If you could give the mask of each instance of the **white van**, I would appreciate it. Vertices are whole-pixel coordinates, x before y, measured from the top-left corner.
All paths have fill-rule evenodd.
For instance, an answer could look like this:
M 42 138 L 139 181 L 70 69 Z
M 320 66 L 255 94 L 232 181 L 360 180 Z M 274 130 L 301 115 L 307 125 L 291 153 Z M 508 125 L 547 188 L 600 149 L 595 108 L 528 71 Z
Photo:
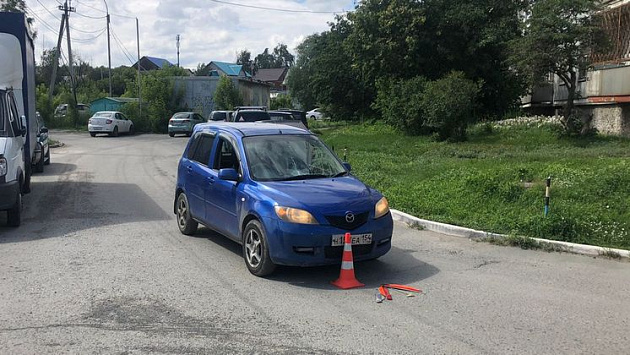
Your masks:
M 19 226 L 21 222 L 22 198 L 26 173 L 25 166 L 24 150 L 25 146 L 25 136 L 27 131 L 25 119 L 19 116 L 15 97 L 12 89 L 0 89 L 0 211 L 7 211 L 7 221 L 9 226 Z

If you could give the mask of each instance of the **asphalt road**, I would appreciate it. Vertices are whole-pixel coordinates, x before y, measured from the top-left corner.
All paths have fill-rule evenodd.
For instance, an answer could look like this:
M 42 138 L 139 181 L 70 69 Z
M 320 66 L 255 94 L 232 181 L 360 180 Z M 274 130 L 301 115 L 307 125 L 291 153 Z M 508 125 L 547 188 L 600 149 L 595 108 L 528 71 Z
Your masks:
M 270 279 L 255 278 L 247 271 L 238 245 L 204 228 L 194 238 L 179 234 L 172 211 L 177 162 L 187 139 L 156 135 L 89 138 L 88 134 L 52 132 L 50 136 L 66 145 L 52 150 L 52 164 L 33 178 L 33 192 L 25 197 L 25 220 L 19 229 L 6 228 L 6 215 L 0 212 L 0 354 L 76 353 L 135 354 L 143 353 L 346 354 L 360 353 L 439 354 L 627 354 L 630 350 L 630 263 L 604 259 L 496 246 L 409 228 L 396 223 L 392 251 L 377 261 L 354 264 L 357 278 L 367 284 L 365 288 L 343 291 L 328 284 L 339 275 L 339 267 L 301 268 L 280 267 Z M 392 301 L 375 303 L 376 288 L 382 283 L 401 283 L 421 288 L 425 293 L 417 298 L 394 292 Z

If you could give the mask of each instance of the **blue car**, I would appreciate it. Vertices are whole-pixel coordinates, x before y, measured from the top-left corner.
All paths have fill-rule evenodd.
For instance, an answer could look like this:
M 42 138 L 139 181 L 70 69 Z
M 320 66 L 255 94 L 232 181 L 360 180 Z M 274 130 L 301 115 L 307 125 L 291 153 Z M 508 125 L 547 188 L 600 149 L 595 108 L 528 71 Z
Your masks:
M 375 259 L 387 253 L 391 247 L 393 223 L 387 200 L 380 192 L 371 188 L 350 174 L 350 164 L 343 163 L 327 146 L 308 130 L 279 124 L 257 122 L 253 123 L 215 123 L 197 124 L 179 162 L 174 207 L 179 230 L 188 236 L 195 233 L 199 223 L 224 235 L 242 245 L 246 266 L 253 275 L 262 276 L 272 273 L 277 265 L 311 266 L 341 263 L 345 232 L 351 232 L 355 260 Z

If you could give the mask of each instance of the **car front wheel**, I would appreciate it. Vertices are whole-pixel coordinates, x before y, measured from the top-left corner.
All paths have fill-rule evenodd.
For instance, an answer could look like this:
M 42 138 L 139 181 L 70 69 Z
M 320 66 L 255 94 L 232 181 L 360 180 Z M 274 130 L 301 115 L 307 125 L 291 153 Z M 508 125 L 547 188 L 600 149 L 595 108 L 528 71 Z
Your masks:
M 196 231 L 198 227 L 198 223 L 194 220 L 192 218 L 188 201 L 186 195 L 182 192 L 177 199 L 176 209 L 178 226 L 182 234 L 189 235 L 193 235 Z
M 256 276 L 262 277 L 270 274 L 274 271 L 276 266 L 272 261 L 269 254 L 267 239 L 261 224 L 257 220 L 253 220 L 248 222 L 243 232 L 243 250 L 245 262 L 249 271 Z
M 7 224 L 12 227 L 19 227 L 21 223 L 22 203 L 22 196 L 20 192 L 18 192 L 15 205 L 7 212 Z

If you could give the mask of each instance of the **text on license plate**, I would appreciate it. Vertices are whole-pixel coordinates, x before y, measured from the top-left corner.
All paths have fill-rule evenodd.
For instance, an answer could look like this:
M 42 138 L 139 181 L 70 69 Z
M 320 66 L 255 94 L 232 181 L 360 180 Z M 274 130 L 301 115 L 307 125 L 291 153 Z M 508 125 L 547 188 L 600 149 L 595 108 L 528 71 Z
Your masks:
M 352 245 L 363 245 L 372 243 L 372 233 L 367 233 L 365 234 L 351 234 L 352 241 Z M 344 246 L 344 234 L 332 235 L 332 241 L 331 246 Z

